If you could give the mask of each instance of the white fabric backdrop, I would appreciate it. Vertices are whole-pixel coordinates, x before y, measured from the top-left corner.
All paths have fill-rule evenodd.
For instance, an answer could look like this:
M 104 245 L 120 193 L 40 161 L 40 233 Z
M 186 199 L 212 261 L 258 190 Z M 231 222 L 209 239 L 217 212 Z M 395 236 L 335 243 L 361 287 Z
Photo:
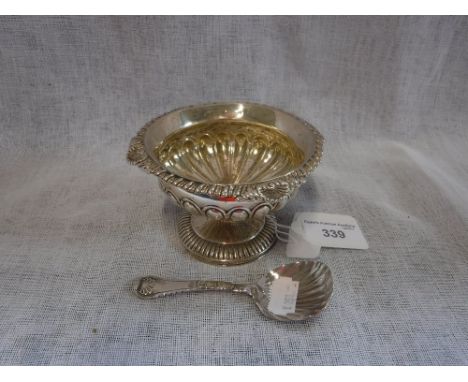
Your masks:
M 9 17 L 0 17 L 0 364 L 212 364 L 220 365 L 302 364 L 468 364 L 468 131 L 468 18 L 462 17 Z M 157 188 L 157 180 L 125 162 L 129 140 L 148 119 L 177 107 L 202 102 L 233 99 L 250 100 L 283 108 L 315 124 L 326 138 L 323 162 L 294 200 L 278 215 L 281 223 L 289 223 L 297 210 L 350 214 L 358 220 L 371 246 L 367 251 L 326 249 L 321 257 L 332 269 L 336 288 L 329 308 L 308 323 L 279 323 L 266 320 L 247 297 L 214 293 L 178 296 L 149 302 L 136 299 L 128 291 L 129 280 L 148 273 L 173 278 L 207 278 L 249 282 L 285 260 L 285 244 L 278 243 L 270 253 L 254 263 L 229 269 L 200 264 L 186 254 L 177 237 L 175 224 L 178 211 Z

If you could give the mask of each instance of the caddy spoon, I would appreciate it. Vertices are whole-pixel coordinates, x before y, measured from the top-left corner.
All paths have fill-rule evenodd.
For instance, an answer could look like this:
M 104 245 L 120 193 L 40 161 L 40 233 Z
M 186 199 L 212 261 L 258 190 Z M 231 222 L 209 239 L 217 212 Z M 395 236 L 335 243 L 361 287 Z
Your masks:
M 237 284 L 221 281 L 180 281 L 166 280 L 151 276 L 144 277 L 135 281 L 133 285 L 133 290 L 137 296 L 143 299 L 150 299 L 175 294 L 181 292 L 217 291 L 229 291 L 235 293 L 243 293 L 251 296 L 259 309 L 266 317 L 281 321 L 296 321 L 305 320 L 318 313 L 325 308 L 332 294 L 333 284 L 331 272 L 327 265 L 318 261 L 300 261 L 282 265 L 270 271 L 256 282 L 251 284 Z M 273 311 L 270 301 L 277 296 L 273 296 L 273 284 L 282 277 L 298 283 L 297 296 L 295 305 L 290 313 L 283 314 Z
M 211 264 L 224 265 L 236 265 L 253 261 L 270 249 L 276 240 L 276 226 L 273 213 L 284 207 L 320 162 L 322 152 L 323 136 L 311 125 L 288 113 L 269 106 L 245 102 L 226 102 L 185 107 L 172 111 L 147 123 L 131 141 L 127 156 L 129 162 L 158 177 L 161 188 L 175 203 L 186 211 L 178 220 L 178 232 L 184 246 L 197 259 Z

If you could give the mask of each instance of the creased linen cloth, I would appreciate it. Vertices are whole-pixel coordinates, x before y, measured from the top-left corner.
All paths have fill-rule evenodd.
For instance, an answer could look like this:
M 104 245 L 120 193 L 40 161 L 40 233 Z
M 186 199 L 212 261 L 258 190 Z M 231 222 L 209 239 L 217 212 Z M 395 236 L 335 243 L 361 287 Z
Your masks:
M 418 365 L 468 364 L 468 78 L 468 18 L 462 17 L 0 17 L 0 363 L 4 365 Z M 180 295 L 152 301 L 138 300 L 128 290 L 132 279 L 149 274 L 178 279 L 218 279 L 241 282 L 252 281 L 279 264 L 292 260 L 285 257 L 285 244 L 279 242 L 265 257 L 244 266 L 224 268 L 199 263 L 186 253 L 176 233 L 176 217 L 182 212 L 158 190 L 158 180 L 125 162 L 129 140 L 145 122 L 162 113 L 188 104 L 233 99 L 264 103 L 290 111 L 316 125 L 326 138 L 323 162 L 278 217 L 280 223 L 289 224 L 295 212 L 308 211 L 348 214 L 356 218 L 369 242 L 370 250 L 323 249 L 321 258 L 333 271 L 335 287 L 329 307 L 314 319 L 303 323 L 281 323 L 265 319 L 248 297 L 218 293 Z

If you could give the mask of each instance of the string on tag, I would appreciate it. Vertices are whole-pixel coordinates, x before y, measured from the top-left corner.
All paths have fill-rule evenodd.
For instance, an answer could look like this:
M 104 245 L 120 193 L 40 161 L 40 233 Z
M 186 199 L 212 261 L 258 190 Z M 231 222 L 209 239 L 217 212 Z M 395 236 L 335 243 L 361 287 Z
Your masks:
M 277 227 L 276 232 L 276 236 L 278 240 L 284 243 L 289 243 L 287 242 L 291 239 L 290 232 L 290 226 L 288 225 L 281 224 L 277 222 L 276 225 Z
M 317 258 L 320 253 L 320 245 L 317 245 L 307 240 L 302 224 L 296 220 L 295 219 L 291 225 L 287 225 L 276 222 L 276 236 L 278 240 L 287 245 L 286 250 L 286 254 L 288 257 L 299 258 Z

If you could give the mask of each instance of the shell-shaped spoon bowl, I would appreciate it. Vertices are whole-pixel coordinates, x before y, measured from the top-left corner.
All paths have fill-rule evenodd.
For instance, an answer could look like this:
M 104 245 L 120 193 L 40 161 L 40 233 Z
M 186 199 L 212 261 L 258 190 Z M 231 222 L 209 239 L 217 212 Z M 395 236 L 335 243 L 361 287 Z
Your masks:
M 251 294 L 257 306 L 264 315 L 270 318 L 281 321 L 298 321 L 307 319 L 323 310 L 327 305 L 331 297 L 333 290 L 333 283 L 331 271 L 327 265 L 318 261 L 300 261 L 282 265 L 270 271 L 251 287 Z M 273 313 L 269 308 L 271 296 L 271 291 L 273 282 L 280 277 L 288 277 L 295 281 L 299 282 L 295 311 L 296 312 L 283 315 Z

